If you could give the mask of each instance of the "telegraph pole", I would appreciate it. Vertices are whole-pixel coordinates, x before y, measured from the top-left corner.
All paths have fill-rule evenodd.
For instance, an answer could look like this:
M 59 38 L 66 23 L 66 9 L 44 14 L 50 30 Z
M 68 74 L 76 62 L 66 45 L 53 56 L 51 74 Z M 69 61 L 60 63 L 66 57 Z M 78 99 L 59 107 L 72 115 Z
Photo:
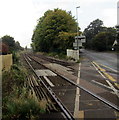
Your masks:
M 79 6 L 77 7 L 76 8 L 76 12 L 77 24 L 77 49 L 79 53 L 78 39 L 79 34 L 78 25 L 78 8 L 80 8 L 80 6 Z

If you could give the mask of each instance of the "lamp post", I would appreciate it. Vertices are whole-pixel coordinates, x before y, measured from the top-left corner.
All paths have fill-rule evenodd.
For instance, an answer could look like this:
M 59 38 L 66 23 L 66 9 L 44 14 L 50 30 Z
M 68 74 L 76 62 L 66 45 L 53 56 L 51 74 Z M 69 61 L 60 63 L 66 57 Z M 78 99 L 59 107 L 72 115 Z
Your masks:
M 77 49 L 79 53 L 78 41 L 78 34 L 79 36 L 78 31 L 78 8 L 80 8 L 80 6 L 76 7 L 76 13 L 77 25 Z

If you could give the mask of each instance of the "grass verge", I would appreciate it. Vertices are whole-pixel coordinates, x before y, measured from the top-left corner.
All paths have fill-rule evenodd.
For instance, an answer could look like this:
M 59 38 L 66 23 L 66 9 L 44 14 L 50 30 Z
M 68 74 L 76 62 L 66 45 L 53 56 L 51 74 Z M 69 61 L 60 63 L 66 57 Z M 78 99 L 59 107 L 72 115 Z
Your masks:
M 25 89 L 24 84 L 27 79 L 27 77 L 28 73 L 26 69 L 18 63 L 18 58 L 15 56 L 14 55 L 16 63 L 15 65 L 14 63 L 9 71 L 3 71 L 2 76 L 2 120 L 39 120 L 40 114 L 42 114 L 46 112 L 46 110 L 47 102 L 43 101 L 37 101 L 29 92 L 28 88 L 26 88 Z

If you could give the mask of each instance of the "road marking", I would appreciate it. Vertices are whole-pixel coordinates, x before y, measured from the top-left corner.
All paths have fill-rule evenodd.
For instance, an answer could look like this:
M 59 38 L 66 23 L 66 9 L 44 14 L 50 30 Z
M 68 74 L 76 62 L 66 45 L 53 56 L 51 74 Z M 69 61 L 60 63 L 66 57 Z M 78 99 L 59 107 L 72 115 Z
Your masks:
M 76 90 L 76 94 L 75 103 L 74 114 L 74 118 L 84 118 L 84 114 L 83 113 L 81 114 L 79 110 L 79 100 L 80 94 L 80 90 L 77 86 Z M 77 84 L 79 84 L 80 80 L 80 71 L 81 63 L 79 63 L 79 68 L 78 73 Z
M 54 87 L 53 83 L 45 76 L 44 77 L 44 78 L 51 87 Z
M 108 86 L 101 83 L 94 80 L 91 81 L 99 85 L 112 90 L 111 87 Z
M 118 93 L 118 90 L 114 88 L 114 86 L 110 82 L 109 80 L 110 80 L 112 81 L 115 82 L 116 80 L 112 76 L 106 73 L 104 69 L 101 68 L 96 62 L 93 61 L 93 62 L 91 62 L 93 66 L 96 68 L 96 70 L 102 75 L 102 77 L 106 79 L 106 76 L 109 80 L 106 80 L 107 83 L 108 83 L 109 86 L 110 86 L 110 88 L 114 91 L 115 94 L 119 97 L 119 93 Z M 102 71 L 100 72 L 100 71 Z M 103 72 L 101 73 L 101 72 Z M 117 84 L 117 83 L 115 85 Z M 104 75 L 103 75 L 104 74 Z
M 93 61 L 93 62 L 100 70 L 100 71 L 104 72 L 102 71 L 106 71 L 106 70 L 101 68 L 97 63 Z
M 106 70 L 101 68 L 97 63 L 93 61 L 94 64 L 98 67 L 100 71 L 102 71 L 105 76 L 109 79 L 114 82 L 116 82 L 116 79 L 115 79 L 110 75 L 107 73 L 106 74 Z
M 116 79 L 115 79 L 110 75 L 108 73 L 104 72 L 104 75 L 109 79 L 114 82 L 116 82 Z
M 107 68 L 115 72 L 119 72 L 118 71 L 105 65 L 98 63 L 98 64 Z

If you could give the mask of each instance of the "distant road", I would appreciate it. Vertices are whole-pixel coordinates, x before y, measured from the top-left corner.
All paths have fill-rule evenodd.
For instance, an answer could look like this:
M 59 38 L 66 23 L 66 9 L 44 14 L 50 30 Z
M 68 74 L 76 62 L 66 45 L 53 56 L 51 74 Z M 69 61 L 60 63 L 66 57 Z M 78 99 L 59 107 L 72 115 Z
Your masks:
M 106 66 L 116 71 L 118 71 L 117 64 L 118 63 L 117 54 L 115 53 L 99 52 L 91 51 L 82 49 L 81 52 L 82 52 L 81 55 L 84 55 L 88 57 L 89 59 L 98 63 Z

